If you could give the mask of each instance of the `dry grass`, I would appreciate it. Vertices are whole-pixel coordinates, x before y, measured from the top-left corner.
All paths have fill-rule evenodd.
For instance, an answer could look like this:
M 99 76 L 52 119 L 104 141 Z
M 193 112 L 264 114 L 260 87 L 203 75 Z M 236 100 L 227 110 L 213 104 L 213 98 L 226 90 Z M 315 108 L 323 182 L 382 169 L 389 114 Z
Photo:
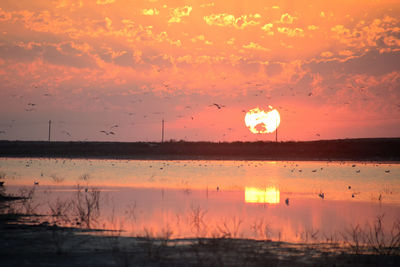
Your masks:
M 94 188 L 89 189 L 87 188 L 84 189 L 78 185 L 75 197 L 73 201 L 74 213 L 76 217 L 76 224 L 86 228 L 91 229 L 96 222 L 100 215 L 100 191 Z
M 396 221 L 392 226 L 389 232 L 384 227 L 384 214 L 376 218 L 373 224 L 367 223 L 364 228 L 358 224 L 352 227 L 343 234 L 342 235 L 345 244 L 348 245 L 355 254 L 374 253 L 380 255 L 395 255 L 400 256 L 400 220 Z

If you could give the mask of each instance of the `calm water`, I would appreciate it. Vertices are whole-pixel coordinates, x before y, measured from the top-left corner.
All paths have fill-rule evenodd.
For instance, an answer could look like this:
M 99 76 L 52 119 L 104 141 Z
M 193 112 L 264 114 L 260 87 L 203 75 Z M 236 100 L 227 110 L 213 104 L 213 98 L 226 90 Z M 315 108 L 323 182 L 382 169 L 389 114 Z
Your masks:
M 64 203 L 64 211 L 72 218 L 75 214 L 72 202 L 76 203 L 78 189 L 80 185 L 81 200 L 91 196 L 93 190 L 100 190 L 100 213 L 93 218 L 90 227 L 123 230 L 124 235 L 147 235 L 155 237 L 186 238 L 202 236 L 207 237 L 223 236 L 279 240 L 295 242 L 335 240 L 339 240 L 357 224 L 363 227 L 373 224 L 377 217 L 383 215 L 385 228 L 388 232 L 393 224 L 400 219 L 400 164 L 345 162 L 304 162 L 232 161 L 171 161 L 48 159 L 0 159 L 0 172 L 3 177 L 6 192 L 16 194 L 34 189 L 33 198 L 28 207 L 42 214 L 51 214 L 51 208 L 55 208 L 57 203 Z M 65 219 L 63 224 L 74 225 L 75 221 Z M 21 210 L 25 207 L 15 207 Z

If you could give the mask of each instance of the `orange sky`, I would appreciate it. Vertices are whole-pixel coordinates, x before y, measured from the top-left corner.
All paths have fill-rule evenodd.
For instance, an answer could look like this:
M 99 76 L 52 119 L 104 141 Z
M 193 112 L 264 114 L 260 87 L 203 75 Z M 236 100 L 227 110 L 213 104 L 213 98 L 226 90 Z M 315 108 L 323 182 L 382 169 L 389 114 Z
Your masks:
M 144 1 L 110 0 L 11 1 L 3 0 L 0 4 L 0 139 L 17 140 L 47 140 L 48 120 L 52 119 L 52 140 L 160 141 L 161 137 L 161 120 L 165 118 L 165 138 L 179 140 L 233 141 L 274 140 L 276 134 L 254 135 L 244 125 L 244 111 L 257 107 L 267 108 L 269 104 L 281 113 L 281 123 L 278 131 L 280 140 L 305 140 L 362 137 L 400 137 L 400 8 L 397 1 L 248 1 Z M 105 135 L 102 131 L 114 131 L 116 135 Z M 226 106 L 219 109 L 212 103 L 216 103 Z

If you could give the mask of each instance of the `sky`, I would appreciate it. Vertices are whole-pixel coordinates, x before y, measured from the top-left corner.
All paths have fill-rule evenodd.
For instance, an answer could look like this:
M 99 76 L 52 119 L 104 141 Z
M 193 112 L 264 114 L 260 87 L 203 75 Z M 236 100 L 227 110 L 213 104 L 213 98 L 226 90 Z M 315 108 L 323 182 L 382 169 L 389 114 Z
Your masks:
M 400 137 L 400 6 L 398 1 L 341 1 L 277 1 L 255 0 L 249 1 L 205 0 L 201 1 L 123 0 L 1 0 L 0 5 L 0 140 L 48 140 L 49 119 L 51 122 L 51 140 L 66 141 L 160 141 L 163 119 L 165 140 L 207 141 L 221 142 L 242 141 L 274 141 L 277 133 L 254 134 L 245 126 L 244 118 L 247 111 L 256 108 L 267 109 L 271 106 L 279 111 L 281 120 L 278 130 L 278 141 L 296 141 L 347 138 Z

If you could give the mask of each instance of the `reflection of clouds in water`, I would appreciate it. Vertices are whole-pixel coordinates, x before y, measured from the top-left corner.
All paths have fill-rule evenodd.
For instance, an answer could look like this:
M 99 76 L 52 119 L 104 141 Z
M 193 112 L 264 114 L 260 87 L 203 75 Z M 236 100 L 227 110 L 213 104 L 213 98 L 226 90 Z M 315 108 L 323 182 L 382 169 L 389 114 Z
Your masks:
M 1 163 L 2 169 L 7 175 L 7 182 L 16 194 L 21 185 L 33 185 L 33 179 L 37 179 L 41 186 L 37 186 L 34 198 L 40 203 L 56 203 L 57 198 L 73 200 L 77 193 L 76 183 L 83 183 L 81 190 L 81 198 L 92 189 L 82 181 L 88 181 L 101 192 L 100 205 L 101 210 L 97 225 L 124 229 L 127 235 L 138 235 L 145 225 L 155 236 L 173 232 L 172 237 L 193 237 L 195 231 L 191 223 L 191 205 L 197 206 L 206 212 L 201 219 L 206 227 L 198 231 L 205 236 L 237 235 L 252 238 L 269 238 L 290 241 L 300 241 L 307 238 L 311 239 L 318 229 L 321 235 L 331 235 L 333 231 L 340 231 L 352 224 L 363 223 L 373 220 L 377 215 L 384 213 L 389 225 L 400 213 L 400 181 L 394 178 L 400 174 L 400 165 L 357 163 L 363 175 L 355 173 L 351 163 L 319 162 L 213 161 L 167 161 L 69 160 L 44 160 L 36 159 L 19 161 L 14 159 L 2 159 Z M 9 173 L 21 172 L 22 176 L 8 181 Z M 264 231 L 259 230 L 257 236 L 254 229 L 262 220 Z M 48 214 L 48 206 L 38 208 L 38 213 Z M 48 176 L 42 177 L 39 173 L 52 173 L 55 179 L 50 180 Z M 320 192 L 326 193 L 323 201 L 317 196 Z M 290 199 L 290 206 L 281 199 Z M 48 194 L 44 190 L 51 190 L 52 194 Z M 62 178 L 62 183 L 55 182 Z M 155 179 L 149 181 L 149 176 Z M 380 193 L 382 198 L 378 200 Z

